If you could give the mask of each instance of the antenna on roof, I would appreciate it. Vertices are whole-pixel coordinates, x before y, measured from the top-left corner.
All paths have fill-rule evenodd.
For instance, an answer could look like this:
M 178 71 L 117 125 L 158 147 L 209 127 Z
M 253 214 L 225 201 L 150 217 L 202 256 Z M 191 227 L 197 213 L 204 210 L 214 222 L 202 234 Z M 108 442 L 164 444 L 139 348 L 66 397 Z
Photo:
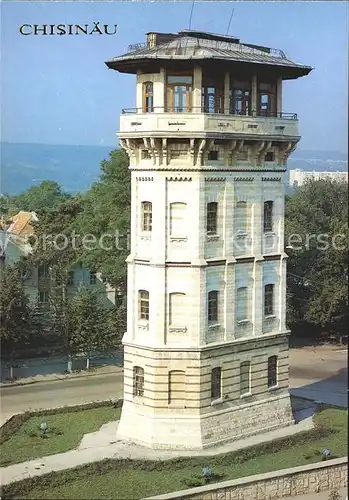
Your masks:
M 189 31 L 191 28 L 191 23 L 192 17 L 194 6 L 195 0 L 193 0 L 192 3 L 190 15 L 189 20 Z
M 230 27 L 231 22 L 233 17 L 235 8 L 233 6 L 232 10 L 228 25 L 226 33 L 226 35 L 228 35 Z

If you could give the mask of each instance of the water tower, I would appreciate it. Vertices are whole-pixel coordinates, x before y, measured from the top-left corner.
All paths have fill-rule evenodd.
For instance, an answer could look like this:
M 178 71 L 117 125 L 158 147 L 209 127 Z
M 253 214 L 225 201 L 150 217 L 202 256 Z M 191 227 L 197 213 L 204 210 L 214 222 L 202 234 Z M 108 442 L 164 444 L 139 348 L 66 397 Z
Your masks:
M 292 62 L 282 51 L 240 42 L 238 38 L 193 31 L 184 31 L 177 33 L 148 33 L 146 43 L 131 46 L 128 52 L 107 62 L 107 66 L 119 72 L 136 75 L 136 108 L 122 110 L 119 138 L 130 159 L 131 181 L 131 251 L 127 259 L 128 279 L 128 308 L 127 331 L 124 336 L 124 401 L 117 437 L 153 448 L 197 449 L 289 425 L 294 422 L 288 393 L 289 375 L 288 330 L 286 324 L 286 255 L 284 249 L 284 179 L 287 159 L 299 140 L 297 114 L 282 112 L 282 82 L 307 75 L 312 68 Z

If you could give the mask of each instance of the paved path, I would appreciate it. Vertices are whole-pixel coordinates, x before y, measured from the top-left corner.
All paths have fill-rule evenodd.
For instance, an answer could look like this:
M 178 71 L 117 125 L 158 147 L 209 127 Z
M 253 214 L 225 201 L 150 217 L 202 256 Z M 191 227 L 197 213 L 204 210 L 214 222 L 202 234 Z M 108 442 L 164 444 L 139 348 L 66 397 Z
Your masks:
M 112 422 L 104 425 L 99 431 L 85 435 L 77 449 L 63 453 L 53 455 L 5 467 L 0 469 L 1 481 L 3 485 L 19 480 L 42 475 L 54 471 L 69 469 L 80 465 L 98 461 L 108 458 L 124 458 L 158 460 L 165 460 L 180 456 L 207 456 L 226 453 L 293 434 L 313 428 L 312 416 L 297 424 L 263 434 L 260 434 L 204 450 L 192 451 L 158 450 L 153 450 L 130 443 L 116 440 L 117 422 Z

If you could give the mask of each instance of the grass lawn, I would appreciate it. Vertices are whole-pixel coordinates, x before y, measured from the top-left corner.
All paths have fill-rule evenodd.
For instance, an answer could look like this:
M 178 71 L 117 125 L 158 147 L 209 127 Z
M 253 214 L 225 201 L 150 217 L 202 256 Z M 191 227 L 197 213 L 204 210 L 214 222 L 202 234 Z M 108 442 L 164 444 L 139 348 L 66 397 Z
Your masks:
M 96 431 L 104 424 L 120 418 L 121 409 L 107 406 L 74 412 L 30 417 L 10 438 L 0 445 L 0 466 L 6 466 L 25 461 L 74 449 L 78 446 L 84 434 Z M 47 422 L 47 428 L 46 437 L 42 437 L 39 425 L 43 422 Z
M 207 462 L 217 476 L 217 481 L 223 481 L 316 462 L 321 460 L 320 451 L 326 447 L 330 449 L 334 457 L 347 456 L 347 410 L 327 409 L 315 415 L 316 430 L 308 431 L 296 436 L 240 451 L 207 458 L 203 457 L 183 458 L 160 462 L 121 460 L 107 460 L 75 469 L 30 479 L 4 488 L 3 493 L 4 499 L 92 499 L 138 499 L 154 495 L 188 488 L 202 482 L 201 473 L 203 467 Z M 324 428 L 333 430 L 331 434 L 325 436 Z

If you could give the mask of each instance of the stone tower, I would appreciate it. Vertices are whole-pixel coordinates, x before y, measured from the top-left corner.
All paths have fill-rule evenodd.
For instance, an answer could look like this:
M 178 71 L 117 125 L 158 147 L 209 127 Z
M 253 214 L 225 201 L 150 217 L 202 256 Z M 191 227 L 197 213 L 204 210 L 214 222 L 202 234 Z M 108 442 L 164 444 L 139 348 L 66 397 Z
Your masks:
M 294 422 L 288 392 L 289 352 L 286 319 L 286 255 L 284 251 L 284 179 L 287 159 L 299 140 L 297 115 L 282 112 L 282 81 L 307 75 L 312 68 L 292 62 L 282 51 L 243 43 L 237 38 L 183 30 L 177 34 L 147 33 L 147 43 L 129 47 L 129 52 L 106 62 L 108 67 L 117 71 L 136 75 L 136 108 L 123 110 L 120 123 L 120 144 L 129 154 L 131 174 L 131 251 L 127 259 L 128 273 L 128 308 L 127 331 L 124 336 L 124 402 L 117 437 L 154 448 L 196 449 L 289 425 Z

